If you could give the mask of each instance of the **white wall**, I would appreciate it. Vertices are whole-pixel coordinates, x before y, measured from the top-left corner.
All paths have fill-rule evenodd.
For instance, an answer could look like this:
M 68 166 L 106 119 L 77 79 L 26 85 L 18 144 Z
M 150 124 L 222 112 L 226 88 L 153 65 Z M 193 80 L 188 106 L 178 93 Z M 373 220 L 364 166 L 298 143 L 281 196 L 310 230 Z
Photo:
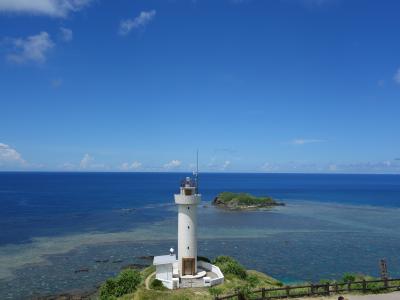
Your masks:
M 178 254 L 179 268 L 182 272 L 182 257 L 191 257 L 195 258 L 195 270 L 197 273 L 197 205 L 181 205 L 180 203 L 178 210 Z
M 163 286 L 169 289 L 174 289 L 179 288 L 179 280 L 180 279 L 176 278 L 165 279 L 157 277 L 157 275 L 156 274 L 156 279 L 160 280 L 162 282 Z
M 166 264 L 164 265 L 157 265 L 156 268 L 156 279 L 163 280 L 172 280 L 172 264 Z
M 210 271 L 217 275 L 217 278 L 214 278 L 210 280 L 210 282 L 209 286 L 217 285 L 218 284 L 222 284 L 224 281 L 224 276 L 219 267 L 203 261 L 199 261 L 197 265 L 208 271 Z
M 163 286 L 169 289 L 174 289 L 173 282 L 172 280 L 166 280 L 158 279 L 162 282 Z

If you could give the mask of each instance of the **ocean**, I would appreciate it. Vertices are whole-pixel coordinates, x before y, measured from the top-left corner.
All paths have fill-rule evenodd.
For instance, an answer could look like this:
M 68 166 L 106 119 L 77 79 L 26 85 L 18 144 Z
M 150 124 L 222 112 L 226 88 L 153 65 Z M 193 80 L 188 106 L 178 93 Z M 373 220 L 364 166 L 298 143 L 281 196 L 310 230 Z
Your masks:
M 212 258 L 218 255 L 231 255 L 238 259 L 246 268 L 259 270 L 287 283 L 340 278 L 346 271 L 379 276 L 379 259 L 386 258 L 390 276 L 400 278 L 400 175 L 290 174 L 200 173 L 199 186 L 203 201 L 198 210 L 199 255 Z M 23 299 L 66 292 L 92 290 L 107 278 L 116 274 L 124 267 L 131 264 L 150 264 L 146 256 L 167 254 L 170 247 L 176 248 L 177 214 L 172 195 L 178 192 L 180 180 L 191 175 L 182 173 L 70 173 L 2 172 L 0 176 L 0 299 Z M 211 201 L 222 191 L 247 192 L 259 196 L 268 195 L 286 203 L 286 206 L 275 208 L 269 211 L 237 212 L 223 211 L 212 206 Z

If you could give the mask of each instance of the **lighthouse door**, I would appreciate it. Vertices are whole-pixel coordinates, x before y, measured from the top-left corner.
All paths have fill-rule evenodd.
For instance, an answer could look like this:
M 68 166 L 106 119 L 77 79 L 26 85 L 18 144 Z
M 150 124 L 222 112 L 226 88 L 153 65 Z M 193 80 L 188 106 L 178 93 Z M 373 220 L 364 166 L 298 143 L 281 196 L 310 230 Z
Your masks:
M 183 275 L 194 275 L 195 273 L 195 259 L 193 258 L 182 258 L 182 263 Z

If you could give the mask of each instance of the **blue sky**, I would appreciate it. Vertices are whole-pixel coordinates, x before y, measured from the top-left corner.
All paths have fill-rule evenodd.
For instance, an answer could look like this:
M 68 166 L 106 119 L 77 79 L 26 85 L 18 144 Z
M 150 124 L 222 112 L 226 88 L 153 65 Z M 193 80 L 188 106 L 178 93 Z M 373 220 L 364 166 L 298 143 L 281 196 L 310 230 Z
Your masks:
M 196 0 L 117 0 L 0 0 L 0 170 L 137 171 L 184 171 L 192 169 L 197 147 L 200 152 L 200 167 L 202 171 L 229 172 L 279 172 L 400 173 L 400 2 L 395 0 Z

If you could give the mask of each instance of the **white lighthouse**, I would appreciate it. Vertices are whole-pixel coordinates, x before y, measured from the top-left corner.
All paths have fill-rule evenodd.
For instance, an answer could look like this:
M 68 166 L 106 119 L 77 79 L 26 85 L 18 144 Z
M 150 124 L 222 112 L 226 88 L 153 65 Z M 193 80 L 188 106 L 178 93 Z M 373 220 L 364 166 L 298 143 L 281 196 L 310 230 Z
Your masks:
M 181 183 L 180 193 L 175 195 L 175 202 L 178 207 L 178 258 L 179 272 L 180 276 L 193 275 L 197 274 L 197 206 L 201 201 L 201 196 L 197 191 L 197 184 L 188 177 Z
M 164 286 L 170 289 L 193 287 L 211 286 L 223 283 L 224 277 L 219 267 L 205 261 L 197 261 L 197 207 L 201 200 L 201 196 L 198 192 L 198 184 L 197 173 L 194 181 L 189 176 L 181 182 L 179 194 L 174 194 L 175 203 L 178 209 L 178 260 L 172 247 L 169 255 L 155 256 L 153 263 L 156 267 L 156 279 L 160 280 Z

